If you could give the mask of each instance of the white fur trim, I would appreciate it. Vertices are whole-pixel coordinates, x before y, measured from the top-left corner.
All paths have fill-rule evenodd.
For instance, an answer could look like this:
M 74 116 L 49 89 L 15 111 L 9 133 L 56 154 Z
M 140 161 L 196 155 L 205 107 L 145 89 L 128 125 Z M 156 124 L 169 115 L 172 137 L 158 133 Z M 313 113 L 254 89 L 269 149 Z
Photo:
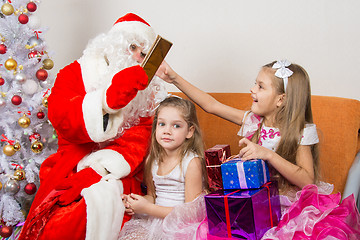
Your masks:
M 123 193 L 123 186 L 121 180 L 110 179 L 106 181 L 103 180 L 85 189 L 83 189 L 81 193 L 85 200 L 86 204 L 87 217 L 86 234 L 86 240 L 96 240 L 100 239 L 117 240 L 121 227 L 125 210 L 121 197 Z
M 78 171 L 79 171 L 87 167 L 92 167 L 95 171 L 106 179 L 113 177 L 117 179 L 123 178 L 129 174 L 131 170 L 131 167 L 121 154 L 113 150 L 107 149 L 103 149 L 92 153 L 83 158 L 78 164 Z
M 112 78 L 104 79 L 104 74 L 101 74 L 107 71 L 107 65 L 102 54 L 99 54 L 99 55 L 88 57 L 84 54 L 79 60 L 78 58 L 78 63 L 80 64 L 83 81 L 86 92 L 91 92 L 100 88 L 105 88 L 110 85 L 111 83 Z M 99 79 L 99 76 L 102 76 L 102 79 Z
M 115 137 L 121 124 L 122 124 L 123 118 L 121 110 L 114 114 L 110 114 L 108 124 L 106 129 L 104 132 L 103 125 L 103 91 L 101 88 L 100 90 L 94 91 L 86 94 L 84 98 L 82 108 L 85 125 L 87 132 L 91 139 L 95 142 L 102 142 L 110 139 Z

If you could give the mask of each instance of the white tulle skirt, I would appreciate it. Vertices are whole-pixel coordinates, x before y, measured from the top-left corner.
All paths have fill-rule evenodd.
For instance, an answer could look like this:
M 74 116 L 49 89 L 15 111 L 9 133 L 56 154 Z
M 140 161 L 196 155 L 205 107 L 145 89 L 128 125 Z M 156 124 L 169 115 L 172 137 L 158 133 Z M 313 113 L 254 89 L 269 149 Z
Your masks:
M 177 206 L 163 219 L 158 218 L 146 215 L 134 215 L 131 220 L 125 223 L 120 233 L 119 240 L 141 239 L 154 240 L 172 239 L 177 240 L 188 240 L 196 239 L 196 233 L 200 224 L 206 218 L 206 211 L 204 199 L 204 194 L 202 194 L 193 201 L 188 203 L 185 203 Z

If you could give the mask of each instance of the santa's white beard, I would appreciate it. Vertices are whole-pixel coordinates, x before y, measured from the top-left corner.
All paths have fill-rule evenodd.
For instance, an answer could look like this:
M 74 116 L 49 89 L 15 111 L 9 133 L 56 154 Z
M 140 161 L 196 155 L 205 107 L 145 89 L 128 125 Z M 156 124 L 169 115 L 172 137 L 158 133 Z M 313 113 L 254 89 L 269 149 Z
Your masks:
M 83 55 L 80 60 L 82 66 L 90 65 L 90 68 L 86 67 L 82 70 L 83 75 L 88 76 L 88 80 L 84 80 L 86 92 L 95 91 L 104 87 L 104 91 L 110 86 L 113 76 L 120 71 L 126 68 L 140 64 L 133 59 L 128 48 L 129 48 L 130 44 L 143 45 L 145 54 L 151 45 L 153 40 L 149 40 L 143 39 L 139 36 L 126 33 L 122 34 L 117 33 L 116 35 L 112 34 L 102 34 L 91 41 L 85 50 Z M 163 80 L 155 76 L 146 89 L 138 92 L 136 96 L 128 105 L 121 109 L 122 113 L 124 117 L 123 122 L 119 128 L 119 134 L 121 135 L 123 131 L 139 123 L 139 118 L 152 116 L 157 106 L 167 95 Z

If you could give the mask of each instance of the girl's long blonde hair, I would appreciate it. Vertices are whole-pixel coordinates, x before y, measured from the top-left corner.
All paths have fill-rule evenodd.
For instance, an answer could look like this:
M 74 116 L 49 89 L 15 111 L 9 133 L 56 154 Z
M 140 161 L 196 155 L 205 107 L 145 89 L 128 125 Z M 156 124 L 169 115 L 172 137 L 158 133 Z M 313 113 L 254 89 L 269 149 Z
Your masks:
M 160 104 L 155 113 L 153 122 L 152 127 L 151 139 L 151 143 L 148 157 L 145 164 L 144 175 L 144 181 L 148 189 L 155 195 L 155 190 L 152 173 L 152 168 L 154 161 L 162 162 L 165 156 L 165 151 L 161 146 L 156 140 L 156 133 L 157 121 L 159 113 L 164 107 L 172 107 L 178 109 L 182 114 L 182 116 L 187 123 L 189 128 L 194 126 L 194 133 L 192 137 L 185 140 L 181 147 L 180 152 L 180 166 L 182 166 L 182 161 L 184 157 L 188 152 L 192 152 L 198 155 L 198 156 L 202 161 L 202 170 L 204 185 L 204 189 L 208 189 L 208 185 L 206 169 L 204 157 L 204 144 L 201 131 L 196 113 L 195 105 L 191 101 L 177 97 L 169 97 L 160 103 Z
M 288 67 L 293 73 L 288 79 L 287 89 L 284 89 L 283 79 L 275 76 L 276 69 L 272 69 L 275 61 L 263 66 L 263 69 L 272 73 L 272 83 L 278 95 L 285 93 L 285 97 L 283 102 L 277 110 L 275 117 L 275 122 L 280 131 L 281 137 L 276 152 L 278 154 L 285 159 L 294 164 L 296 164 L 296 156 L 305 125 L 309 123 L 313 123 L 311 104 L 311 95 L 310 80 L 308 75 L 304 68 L 296 64 L 292 64 Z M 319 177 L 319 155 L 318 144 L 311 145 L 311 150 L 313 158 L 314 176 L 314 182 L 317 182 Z M 289 182 L 279 174 L 274 175 L 277 179 L 280 187 L 285 188 L 290 186 Z M 252 142 L 259 142 L 261 126 L 259 128 L 252 138 Z

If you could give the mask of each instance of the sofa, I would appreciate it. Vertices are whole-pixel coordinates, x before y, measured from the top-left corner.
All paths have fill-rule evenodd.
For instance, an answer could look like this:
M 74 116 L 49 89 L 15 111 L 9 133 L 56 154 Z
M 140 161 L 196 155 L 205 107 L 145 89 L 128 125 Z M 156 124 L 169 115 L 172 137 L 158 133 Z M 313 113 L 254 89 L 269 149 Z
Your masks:
M 321 179 L 334 185 L 334 193 L 338 192 L 343 193 L 347 178 L 348 173 L 356 155 L 360 149 L 360 101 L 352 99 L 324 96 L 312 96 L 312 107 L 314 123 L 317 125 L 320 142 L 320 167 Z M 240 138 L 237 134 L 239 126 L 211 114 L 207 113 L 197 106 L 198 117 L 202 131 L 206 148 L 210 148 L 217 144 L 229 144 L 232 155 L 237 154 L 240 149 L 238 145 Z M 227 105 L 240 109 L 250 109 L 252 100 L 249 93 L 209 93 L 217 100 Z M 186 96 L 182 92 L 173 92 L 172 94 L 185 98 Z

